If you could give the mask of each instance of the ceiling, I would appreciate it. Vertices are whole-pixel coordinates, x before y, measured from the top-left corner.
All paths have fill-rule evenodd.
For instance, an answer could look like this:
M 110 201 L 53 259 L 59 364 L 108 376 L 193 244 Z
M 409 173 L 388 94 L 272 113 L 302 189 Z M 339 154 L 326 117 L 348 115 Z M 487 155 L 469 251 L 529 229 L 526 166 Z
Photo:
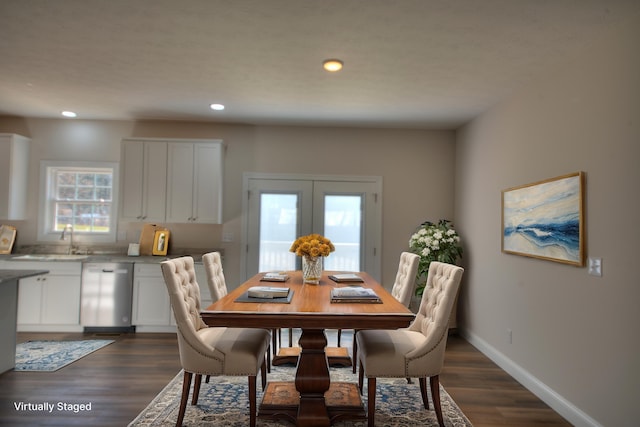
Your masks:
M 206 121 L 232 123 L 453 129 L 475 117 L 536 76 L 558 66 L 563 58 L 586 50 L 604 32 L 620 24 L 633 0 L 250 0 L 0 0 L 0 115 L 59 118 L 62 110 L 76 111 L 79 119 L 136 120 L 149 119 Z M 323 59 L 340 57 L 345 65 L 342 71 L 331 75 L 320 67 Z M 227 106 L 223 112 L 212 111 L 208 106 L 216 101 Z

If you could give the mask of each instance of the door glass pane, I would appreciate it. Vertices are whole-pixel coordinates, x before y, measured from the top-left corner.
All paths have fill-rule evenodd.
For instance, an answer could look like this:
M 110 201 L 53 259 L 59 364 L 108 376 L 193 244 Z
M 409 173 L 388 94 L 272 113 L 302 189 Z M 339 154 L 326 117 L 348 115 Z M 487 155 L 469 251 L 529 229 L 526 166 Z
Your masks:
M 324 260 L 324 269 L 340 271 L 360 271 L 361 250 L 362 236 L 361 217 L 362 195 L 324 195 L 324 235 L 331 240 L 337 250 Z
M 260 233 L 259 272 L 285 270 L 295 270 L 295 254 L 289 252 L 289 248 L 297 236 L 298 224 L 297 212 L 298 194 L 293 194 L 262 193 L 260 201 Z

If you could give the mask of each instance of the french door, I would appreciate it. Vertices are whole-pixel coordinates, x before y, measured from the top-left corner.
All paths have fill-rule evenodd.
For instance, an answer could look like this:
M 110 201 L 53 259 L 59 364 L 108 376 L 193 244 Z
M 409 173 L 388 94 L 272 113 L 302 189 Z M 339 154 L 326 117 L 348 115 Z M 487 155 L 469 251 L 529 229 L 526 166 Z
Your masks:
M 381 179 L 376 177 L 290 176 L 245 174 L 244 186 L 246 191 L 244 243 L 245 247 L 243 263 L 244 280 L 258 272 L 300 269 L 301 260 L 288 250 L 298 236 L 314 233 L 322 234 L 334 243 L 336 251 L 324 259 L 324 269 L 340 271 L 366 271 L 376 279 L 380 278 L 379 250 L 381 237 Z

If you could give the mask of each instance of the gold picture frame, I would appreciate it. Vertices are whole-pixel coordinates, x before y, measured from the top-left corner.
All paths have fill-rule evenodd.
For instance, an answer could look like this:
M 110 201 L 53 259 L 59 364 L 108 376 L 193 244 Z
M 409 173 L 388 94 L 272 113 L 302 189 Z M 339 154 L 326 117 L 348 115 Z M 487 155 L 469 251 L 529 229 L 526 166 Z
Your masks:
M 167 254 L 170 234 L 169 230 L 155 230 L 153 245 L 152 250 L 152 255 L 157 255 L 166 256 Z
M 12 226 L 6 225 L 0 225 L 0 254 L 10 254 L 12 251 L 16 236 L 16 228 Z
M 585 248 L 584 189 L 585 175 L 583 171 L 565 175 L 521 186 L 510 188 L 502 191 L 502 252 L 579 266 L 585 266 Z

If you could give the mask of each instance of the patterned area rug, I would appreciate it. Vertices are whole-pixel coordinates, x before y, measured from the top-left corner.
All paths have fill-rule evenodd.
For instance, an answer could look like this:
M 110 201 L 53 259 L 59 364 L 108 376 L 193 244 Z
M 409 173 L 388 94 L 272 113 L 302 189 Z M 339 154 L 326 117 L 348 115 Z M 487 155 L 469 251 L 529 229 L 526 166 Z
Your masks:
M 114 342 L 114 340 L 82 340 L 80 341 L 30 341 L 23 343 L 19 343 L 16 348 L 16 362 L 15 371 L 55 371 L 105 346 Z
M 214 377 L 207 385 L 203 380 L 198 404 L 194 406 L 188 403 L 184 422 L 184 426 L 249 426 L 248 403 L 248 387 L 246 377 Z M 418 380 L 409 385 L 405 379 L 378 379 L 376 406 L 376 425 L 385 426 L 415 426 L 434 427 L 438 425 L 434 410 L 423 409 Z M 182 386 L 183 372 L 180 372 L 129 425 L 129 427 L 164 426 L 174 426 L 176 422 Z M 441 404 L 446 427 L 469 427 L 473 426 L 445 390 L 441 387 Z M 268 381 L 292 381 L 295 374 L 295 367 L 283 366 L 273 367 L 268 377 Z M 343 381 L 357 383 L 357 374 L 353 374 L 350 368 L 331 368 L 332 381 Z M 257 426 L 286 426 L 293 425 L 285 421 L 276 422 L 258 418 Z M 366 421 L 343 421 L 334 425 L 342 427 L 366 426 Z M 261 387 L 258 386 L 258 402 L 262 401 Z M 366 406 L 366 384 L 363 399 Z M 430 409 L 434 407 L 430 399 Z

